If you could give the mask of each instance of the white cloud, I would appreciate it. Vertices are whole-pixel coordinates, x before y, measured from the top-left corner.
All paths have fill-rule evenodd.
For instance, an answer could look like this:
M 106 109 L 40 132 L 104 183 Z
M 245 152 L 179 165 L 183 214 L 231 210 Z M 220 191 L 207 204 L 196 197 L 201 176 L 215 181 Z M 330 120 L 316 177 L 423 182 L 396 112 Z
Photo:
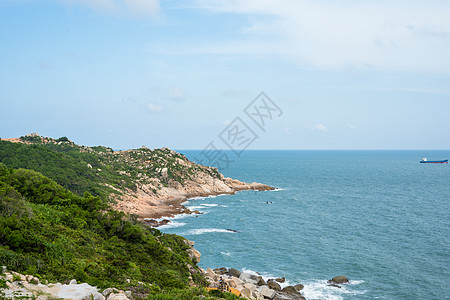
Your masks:
M 328 129 L 325 125 L 321 124 L 317 124 L 316 126 L 315 124 L 315 128 L 317 131 L 326 132 L 328 131 Z
M 164 109 L 164 107 L 158 104 L 150 102 L 150 103 L 145 104 L 145 108 L 147 112 L 154 113 L 159 113 L 163 111 Z
M 164 96 L 164 99 L 175 101 L 181 101 L 185 100 L 186 96 L 183 90 L 177 87 L 169 87 L 166 92 L 166 96 Z
M 159 0 L 61 0 L 61 1 L 72 4 L 79 4 L 88 6 L 94 9 L 104 11 L 122 14 L 128 14 L 142 16 L 147 15 L 151 16 L 155 16 L 160 12 L 160 7 Z
M 319 0 L 314 1 L 298 0 L 248 0 L 244 1 L 224 0 L 198 0 L 198 7 L 218 13 L 248 14 L 250 25 L 240 31 L 247 36 L 253 34 L 255 38 L 266 43 L 265 51 L 292 56 L 300 63 L 324 69 L 354 68 L 369 67 L 379 70 L 400 71 L 450 72 L 450 62 L 448 55 L 450 48 L 450 1 L 440 0 L 421 1 L 417 0 L 343 1 Z M 251 46 L 242 44 L 241 48 L 246 51 L 251 50 Z M 248 39 L 254 45 L 255 39 Z

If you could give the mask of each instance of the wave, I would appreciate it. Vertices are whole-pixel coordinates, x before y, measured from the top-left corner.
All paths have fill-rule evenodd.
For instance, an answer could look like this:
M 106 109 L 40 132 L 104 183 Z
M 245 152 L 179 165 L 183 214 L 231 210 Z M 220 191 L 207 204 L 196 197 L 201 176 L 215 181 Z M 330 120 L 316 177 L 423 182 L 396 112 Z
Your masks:
M 270 279 L 280 278 L 283 276 L 275 276 L 272 274 L 266 272 L 262 273 L 257 272 L 249 269 L 243 268 L 242 271 L 243 272 L 258 276 L 261 276 L 266 282 Z M 286 281 L 282 283 L 279 283 L 282 289 L 283 288 L 292 284 L 286 278 Z
M 342 300 L 347 295 L 363 295 L 366 291 L 362 290 L 356 291 L 352 290 L 352 286 L 359 285 L 365 281 L 359 280 L 350 280 L 349 284 L 343 284 L 339 286 L 342 288 L 337 288 L 332 286 L 328 286 L 327 280 L 312 280 L 304 283 L 304 289 L 302 289 L 302 294 L 308 299 L 338 300 Z
M 209 228 L 205 228 L 201 229 L 194 229 L 190 230 L 186 233 L 180 235 L 198 235 L 206 233 L 236 233 L 236 232 L 229 229 L 225 229 Z
M 165 225 L 162 225 L 156 228 L 159 229 L 163 229 L 176 228 L 185 226 L 188 223 L 178 222 L 171 222 Z

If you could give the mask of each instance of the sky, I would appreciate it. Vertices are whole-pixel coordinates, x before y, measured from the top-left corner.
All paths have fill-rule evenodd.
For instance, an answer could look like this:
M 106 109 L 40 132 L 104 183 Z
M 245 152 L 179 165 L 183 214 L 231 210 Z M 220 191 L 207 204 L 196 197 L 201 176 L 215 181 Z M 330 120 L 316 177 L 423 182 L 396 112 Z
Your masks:
M 382 0 L 241 0 L 0 0 L 0 101 L 1 107 L 0 138 L 18 137 L 33 132 L 56 138 L 66 136 L 78 144 L 110 146 L 115 149 L 135 148 L 145 145 L 150 148 L 205 149 L 212 147 L 221 149 L 450 149 L 450 0 Z

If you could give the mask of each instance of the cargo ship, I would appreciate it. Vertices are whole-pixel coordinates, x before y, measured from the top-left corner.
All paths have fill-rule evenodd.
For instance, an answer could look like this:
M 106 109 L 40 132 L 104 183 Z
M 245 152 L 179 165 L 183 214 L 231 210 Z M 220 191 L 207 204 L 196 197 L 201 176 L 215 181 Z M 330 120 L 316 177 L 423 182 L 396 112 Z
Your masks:
M 448 162 L 448 160 L 438 160 L 430 161 L 426 159 L 428 158 L 421 158 L 423 159 L 419 162 L 422 163 L 428 163 L 443 164 L 447 164 Z

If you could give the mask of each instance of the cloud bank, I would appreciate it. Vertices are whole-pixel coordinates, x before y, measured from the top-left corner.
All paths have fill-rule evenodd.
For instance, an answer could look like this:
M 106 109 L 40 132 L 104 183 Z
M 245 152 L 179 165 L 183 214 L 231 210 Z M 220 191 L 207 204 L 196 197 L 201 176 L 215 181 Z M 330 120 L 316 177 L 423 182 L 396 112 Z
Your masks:
M 450 73 L 450 62 L 448 55 L 450 48 L 450 2 L 442 0 L 421 1 L 417 0 L 343 1 L 319 0 L 312 1 L 302 0 L 248 0 L 244 1 L 224 0 L 201 0 L 196 2 L 197 7 L 215 13 L 240 14 L 249 15 L 249 25 L 241 30 L 241 34 L 253 37 L 252 44 L 257 38 L 267 44 L 263 51 L 293 56 L 299 63 L 323 69 L 359 68 L 393 71 L 439 72 Z M 251 46 L 241 43 L 242 49 L 248 50 Z

